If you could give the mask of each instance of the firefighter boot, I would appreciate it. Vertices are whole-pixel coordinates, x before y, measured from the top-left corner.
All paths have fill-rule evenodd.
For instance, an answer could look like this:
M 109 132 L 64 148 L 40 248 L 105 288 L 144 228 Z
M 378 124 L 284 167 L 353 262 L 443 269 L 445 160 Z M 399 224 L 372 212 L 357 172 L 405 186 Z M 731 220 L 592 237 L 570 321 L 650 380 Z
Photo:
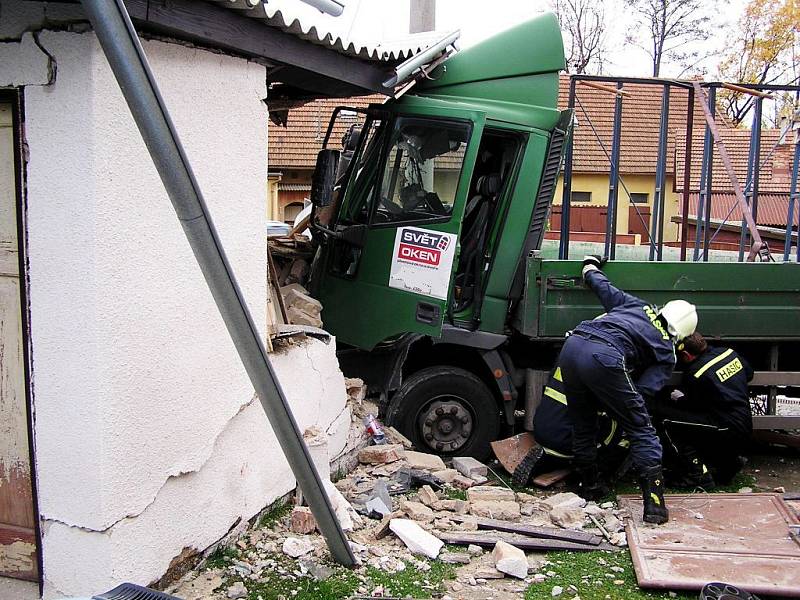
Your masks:
M 669 518 L 668 511 L 664 498 L 664 480 L 660 469 L 653 469 L 643 474 L 641 481 L 641 485 L 643 494 L 643 520 L 648 523 L 663 524 L 667 522 Z
M 695 488 L 697 487 L 711 489 L 714 485 L 714 481 L 707 467 L 696 453 L 692 450 L 686 450 L 683 454 L 682 467 L 674 479 L 670 479 L 670 485 L 675 487 L 684 488 Z
M 579 480 L 578 487 L 578 494 L 586 500 L 595 501 L 599 500 L 609 494 L 609 489 L 601 483 L 598 469 L 596 465 L 590 466 L 583 466 L 576 469 Z

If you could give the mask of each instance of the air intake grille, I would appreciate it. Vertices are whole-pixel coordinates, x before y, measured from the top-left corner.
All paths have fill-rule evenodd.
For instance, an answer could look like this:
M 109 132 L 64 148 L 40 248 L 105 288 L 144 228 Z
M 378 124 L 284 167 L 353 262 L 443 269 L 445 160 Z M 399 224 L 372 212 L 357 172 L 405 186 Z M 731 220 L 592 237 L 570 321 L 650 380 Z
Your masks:
M 526 257 L 534 250 L 540 247 L 545 225 L 551 206 L 551 201 L 556 187 L 559 174 L 566 135 L 564 130 L 557 128 L 552 133 L 547 157 L 534 207 L 529 233 L 529 245 L 526 249 Z
M 94 600 L 181 600 L 174 596 L 129 583 L 124 583 L 110 591 L 104 593 L 93 597 Z

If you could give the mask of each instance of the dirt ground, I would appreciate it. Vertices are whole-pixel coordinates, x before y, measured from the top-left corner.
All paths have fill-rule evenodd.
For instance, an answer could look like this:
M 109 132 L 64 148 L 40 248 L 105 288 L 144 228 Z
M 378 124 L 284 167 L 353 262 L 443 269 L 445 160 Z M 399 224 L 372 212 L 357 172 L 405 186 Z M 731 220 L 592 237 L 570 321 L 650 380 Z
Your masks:
M 744 474 L 751 475 L 754 479 L 754 491 L 771 491 L 777 487 L 784 487 L 786 492 L 800 492 L 800 450 L 775 447 L 770 448 L 759 448 L 747 457 L 749 461 L 744 470 Z

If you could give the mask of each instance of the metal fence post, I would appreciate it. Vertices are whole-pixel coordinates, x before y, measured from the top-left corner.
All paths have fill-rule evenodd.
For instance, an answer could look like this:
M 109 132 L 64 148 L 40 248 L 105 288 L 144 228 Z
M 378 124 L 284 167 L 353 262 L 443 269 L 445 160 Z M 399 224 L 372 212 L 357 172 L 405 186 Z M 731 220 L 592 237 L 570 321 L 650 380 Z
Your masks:
M 661 114 L 659 134 L 653 213 L 651 217 L 651 241 L 649 255 L 651 262 L 655 256 L 659 262 L 663 258 L 663 234 L 665 209 L 664 186 L 669 114 L 670 86 L 666 83 L 663 88 Z
M 568 138 L 565 153 L 564 173 L 563 177 L 561 227 L 559 247 L 559 259 L 569 259 L 569 238 L 571 194 L 574 142 L 576 126 L 574 124 L 572 130 Z M 568 108 L 574 112 L 576 88 L 576 81 L 571 77 L 569 91 Z
M 621 93 L 617 93 L 615 99 L 615 107 L 612 137 L 612 147 L 610 161 L 608 205 L 607 210 L 605 246 L 604 254 L 611 259 L 615 258 L 616 239 L 619 178 L 619 163 L 621 139 L 622 104 L 623 97 Z M 623 82 L 617 81 L 617 90 L 622 90 Z

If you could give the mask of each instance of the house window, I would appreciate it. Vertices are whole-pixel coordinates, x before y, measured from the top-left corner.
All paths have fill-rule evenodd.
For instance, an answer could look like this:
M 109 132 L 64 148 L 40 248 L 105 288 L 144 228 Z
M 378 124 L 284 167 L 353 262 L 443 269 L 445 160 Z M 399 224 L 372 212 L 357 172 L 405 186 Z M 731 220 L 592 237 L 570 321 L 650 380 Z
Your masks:
M 572 203 L 587 203 L 591 202 L 591 192 L 577 191 L 572 191 L 570 197 Z
M 634 204 L 647 204 L 649 199 L 649 193 L 630 193 L 630 202 Z

